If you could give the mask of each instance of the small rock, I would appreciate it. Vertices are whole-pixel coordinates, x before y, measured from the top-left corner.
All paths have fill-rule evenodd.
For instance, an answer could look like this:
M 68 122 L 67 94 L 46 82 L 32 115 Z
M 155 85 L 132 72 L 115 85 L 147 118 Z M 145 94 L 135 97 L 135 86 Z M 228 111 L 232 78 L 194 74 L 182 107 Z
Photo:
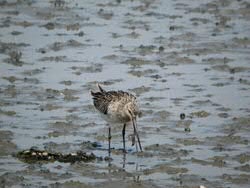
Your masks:
M 170 26 L 169 29 L 171 31 L 175 30 L 175 27 L 174 26 Z
M 183 120 L 185 119 L 185 114 L 183 113 L 180 114 L 180 119 Z
M 159 49 L 160 53 L 162 51 L 164 51 L 164 47 L 162 46 L 160 46 Z
M 82 31 L 81 30 L 78 34 L 79 38 L 80 37 L 84 36 L 84 32 Z
M 42 26 L 49 30 L 53 30 L 55 28 L 55 24 L 50 22 L 49 22 L 46 24 Z

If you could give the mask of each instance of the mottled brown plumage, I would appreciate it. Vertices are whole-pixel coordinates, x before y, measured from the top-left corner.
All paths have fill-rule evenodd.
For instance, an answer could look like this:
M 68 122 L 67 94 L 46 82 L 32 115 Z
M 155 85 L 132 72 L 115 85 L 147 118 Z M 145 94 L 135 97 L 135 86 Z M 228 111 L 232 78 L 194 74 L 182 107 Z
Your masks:
M 116 91 L 106 91 L 98 84 L 99 91 L 95 92 L 91 90 L 91 94 L 93 97 L 93 102 L 95 107 L 102 115 L 107 122 L 112 124 L 119 123 L 123 123 L 124 125 L 122 133 L 123 134 L 123 138 L 124 152 L 125 150 L 125 131 L 126 123 L 131 122 L 133 123 L 134 129 L 134 135 L 137 137 L 140 149 L 142 150 L 141 147 L 139 136 L 137 132 L 136 120 L 139 113 L 139 108 L 135 96 L 127 92 L 121 91 L 122 90 Z M 110 125 L 109 128 L 110 130 Z M 110 138 L 111 140 L 111 135 Z

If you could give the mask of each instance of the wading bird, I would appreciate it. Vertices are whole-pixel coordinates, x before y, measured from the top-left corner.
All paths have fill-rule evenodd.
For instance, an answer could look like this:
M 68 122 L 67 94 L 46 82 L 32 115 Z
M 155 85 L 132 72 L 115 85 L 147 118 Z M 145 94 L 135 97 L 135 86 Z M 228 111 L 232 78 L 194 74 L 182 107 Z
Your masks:
M 111 135 L 111 125 L 117 125 L 117 123 L 119 123 L 123 124 L 122 134 L 123 138 L 123 149 L 124 153 L 126 153 L 125 142 L 125 131 L 127 123 L 132 122 L 133 126 L 134 132 L 133 138 L 135 139 L 136 136 L 139 146 L 139 147 L 142 152 L 142 149 L 139 136 L 137 130 L 137 126 L 136 121 L 140 111 L 135 96 L 127 92 L 121 91 L 122 90 L 116 91 L 105 91 L 98 83 L 97 85 L 99 91 L 95 92 L 91 90 L 91 94 L 93 98 L 93 102 L 96 109 L 100 112 L 102 116 L 108 123 L 109 128 L 108 126 L 109 133 L 108 137 L 109 145 L 109 155 L 111 151 L 110 149 Z M 134 142 L 132 142 L 132 145 L 134 145 Z

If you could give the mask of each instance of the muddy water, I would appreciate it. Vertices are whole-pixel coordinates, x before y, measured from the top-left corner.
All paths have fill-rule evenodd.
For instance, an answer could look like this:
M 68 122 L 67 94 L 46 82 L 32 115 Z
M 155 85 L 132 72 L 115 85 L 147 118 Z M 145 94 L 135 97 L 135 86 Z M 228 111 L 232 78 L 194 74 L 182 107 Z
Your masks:
M 224 0 L 220 1 L 183 1 L 129 1 L 19 1 L 12 0 L 0 2 L 0 142 L 0 186 L 35 187 L 45 186 L 54 187 L 118 187 L 197 187 L 201 185 L 208 187 L 248 187 L 250 179 L 250 149 L 249 145 L 250 123 L 250 90 L 250 42 L 249 35 L 250 5 L 247 0 L 237 1 Z M 131 146 L 131 140 L 127 145 L 128 152 L 125 157 L 120 150 L 122 146 L 121 127 L 112 130 L 112 161 L 79 162 L 74 164 L 57 162 L 51 163 L 25 163 L 14 157 L 13 153 L 33 147 L 54 152 L 68 153 L 80 150 L 103 157 L 107 156 L 107 127 L 93 107 L 89 93 L 89 89 L 94 89 L 97 81 L 107 89 L 118 89 L 127 90 L 137 95 L 143 113 L 138 123 L 144 152 L 137 154 L 136 148 Z M 130 126 L 127 131 L 127 136 L 133 132 Z M 181 112 L 185 114 L 185 119 L 180 119 Z

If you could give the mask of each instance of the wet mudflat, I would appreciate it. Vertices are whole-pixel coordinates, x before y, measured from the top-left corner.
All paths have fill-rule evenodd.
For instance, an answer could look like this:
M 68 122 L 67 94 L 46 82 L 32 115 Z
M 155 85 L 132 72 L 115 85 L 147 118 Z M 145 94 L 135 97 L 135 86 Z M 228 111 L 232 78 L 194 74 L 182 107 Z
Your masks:
M 190 0 L 166 1 L 162 0 L 148 1 L 127 0 L 123 1 L 35 1 L 27 0 L 19 1 L 0 1 L 0 187 L 39 187 L 43 186 L 54 187 L 196 187 L 202 185 L 208 187 L 248 187 L 250 182 L 250 72 L 250 40 L 249 36 L 250 26 L 250 3 L 246 0 L 237 1 L 225 0 L 204 1 Z M 121 126 L 112 130 L 112 160 L 98 160 L 107 157 L 108 140 L 108 130 L 105 123 L 93 107 L 89 90 L 94 89 L 97 81 L 107 89 L 127 90 L 137 95 L 143 115 L 138 122 L 139 132 L 144 151 L 138 154 L 131 143 L 132 126 L 127 129 L 127 145 L 128 153 L 124 156 L 121 150 L 122 146 Z M 25 161 L 17 157 L 18 152 L 26 151 L 34 147 L 38 153 L 34 152 L 35 159 L 40 159 L 39 155 L 46 158 L 50 153 L 71 157 L 79 154 L 94 157 L 87 161 L 39 160 Z

